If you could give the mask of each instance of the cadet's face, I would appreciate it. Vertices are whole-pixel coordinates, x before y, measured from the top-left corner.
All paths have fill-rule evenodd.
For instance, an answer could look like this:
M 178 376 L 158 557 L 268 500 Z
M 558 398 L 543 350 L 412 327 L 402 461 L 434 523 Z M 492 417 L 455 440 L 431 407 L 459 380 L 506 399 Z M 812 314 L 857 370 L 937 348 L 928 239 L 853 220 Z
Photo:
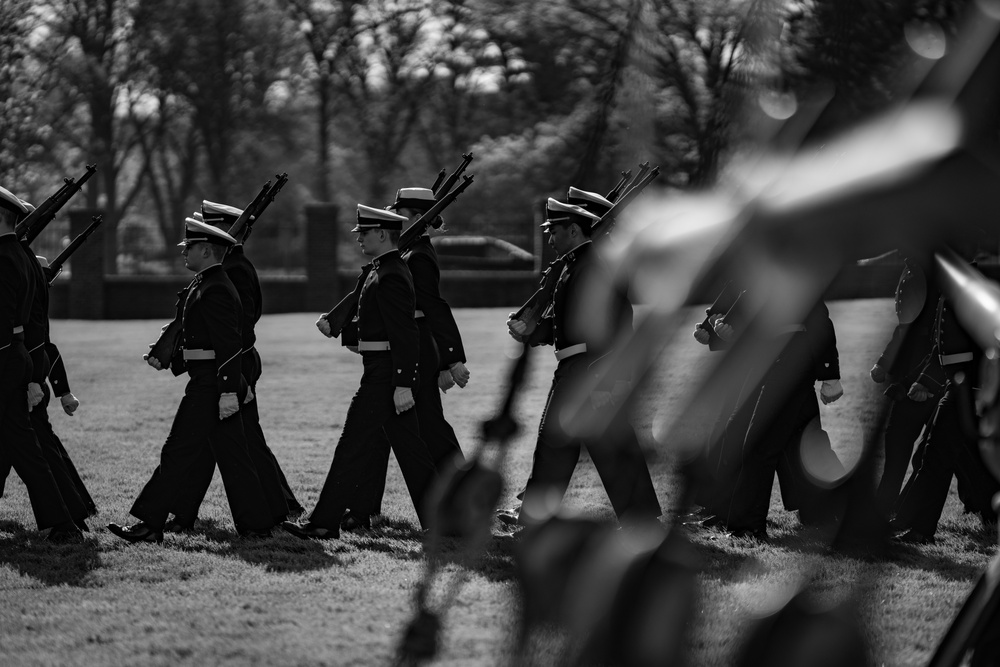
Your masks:
M 374 229 L 357 232 L 357 241 L 361 248 L 363 254 L 370 256 L 377 255 L 382 241 L 382 230 Z
M 186 268 L 198 272 L 202 267 L 202 263 L 204 246 L 204 242 L 196 242 L 196 243 L 185 245 L 180 252 L 184 256 Z
M 560 224 L 556 224 L 548 227 L 549 237 L 548 242 L 558 255 L 563 255 L 574 247 L 575 244 L 570 232 L 569 226 Z

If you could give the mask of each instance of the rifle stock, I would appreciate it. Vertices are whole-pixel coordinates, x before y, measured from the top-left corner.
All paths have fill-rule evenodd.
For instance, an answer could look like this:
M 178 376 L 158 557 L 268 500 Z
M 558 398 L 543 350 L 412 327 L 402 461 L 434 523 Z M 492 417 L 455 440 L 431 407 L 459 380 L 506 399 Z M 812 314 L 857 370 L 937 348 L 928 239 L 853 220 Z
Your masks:
M 463 159 L 462 163 L 448 177 L 438 188 L 433 189 L 434 197 L 439 200 L 448 195 L 451 190 L 455 185 L 460 177 L 474 158 L 472 153 L 462 154 Z
M 357 310 L 361 290 L 373 266 L 370 262 L 362 267 L 354 289 L 339 302 L 334 307 L 331 311 L 324 316 L 330 324 L 332 337 L 337 337 L 352 320 Z
M 64 264 L 89 237 L 103 221 L 103 215 L 96 215 L 91 218 L 91 224 L 66 247 L 45 269 L 47 279 L 50 285 L 61 272 Z
M 87 165 L 84 173 L 78 181 L 71 178 L 64 179 L 64 183 L 58 190 L 24 218 L 15 228 L 16 237 L 30 244 L 52 220 L 60 209 L 74 196 L 97 170 L 96 163 Z

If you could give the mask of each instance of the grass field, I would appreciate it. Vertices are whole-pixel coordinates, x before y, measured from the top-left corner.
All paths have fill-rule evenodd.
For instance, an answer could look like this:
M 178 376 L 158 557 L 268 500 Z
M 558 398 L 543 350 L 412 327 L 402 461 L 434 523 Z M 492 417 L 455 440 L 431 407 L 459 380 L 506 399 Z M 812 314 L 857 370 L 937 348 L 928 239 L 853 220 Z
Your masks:
M 106 522 L 129 522 L 128 507 L 154 467 L 183 389 L 184 380 L 151 370 L 139 358 L 162 324 L 150 321 L 104 322 L 54 321 L 52 335 L 67 361 L 74 393 L 84 402 L 75 417 L 49 413 L 101 510 L 84 545 L 49 545 L 36 530 L 23 485 L 12 476 L 0 505 L 0 665 L 171 665 L 182 664 L 387 665 L 412 611 L 414 586 L 423 572 L 423 544 L 397 467 L 391 464 L 386 503 L 387 523 L 366 535 L 346 534 L 339 542 L 304 542 L 279 532 L 270 540 L 247 542 L 236 537 L 217 475 L 194 534 L 168 535 L 164 545 L 128 545 L 103 530 Z M 795 517 L 782 510 L 776 487 L 766 546 L 707 531 L 692 535 L 702 557 L 700 612 L 691 627 L 691 665 L 730 664 L 750 618 L 805 578 L 832 601 L 857 593 L 877 665 L 924 665 L 978 574 L 996 551 L 995 538 L 977 531 L 974 519 L 963 515 L 953 490 L 934 546 L 896 548 L 891 557 L 875 563 L 826 554 L 817 535 L 801 530 Z M 325 478 L 348 404 L 360 377 L 360 358 L 316 333 L 313 314 L 265 316 L 258 327 L 258 347 L 266 364 L 259 390 L 263 428 L 301 503 L 311 509 Z M 512 538 L 496 535 L 482 558 L 469 568 L 468 579 L 445 619 L 437 665 L 501 665 L 512 661 L 511 633 L 517 610 Z M 887 338 L 893 315 L 890 300 L 831 303 L 838 334 L 845 399 L 821 409 L 824 425 L 843 461 L 854 462 L 880 396 L 866 374 Z M 648 454 L 660 503 L 668 509 L 675 494 L 669 445 L 662 435 L 678 415 L 710 356 L 684 329 L 667 349 L 635 412 L 635 425 Z M 495 410 L 507 366 L 506 309 L 457 311 L 473 373 L 469 387 L 445 395 L 445 410 L 467 452 L 475 445 L 480 422 Z M 523 427 L 508 456 L 506 505 L 527 475 L 537 424 L 554 365 L 550 351 L 537 353 L 517 415 Z M 585 458 L 576 472 L 565 504 L 569 508 L 611 520 L 614 516 L 592 465 Z M 559 647 L 555 639 L 538 647 L 543 656 Z

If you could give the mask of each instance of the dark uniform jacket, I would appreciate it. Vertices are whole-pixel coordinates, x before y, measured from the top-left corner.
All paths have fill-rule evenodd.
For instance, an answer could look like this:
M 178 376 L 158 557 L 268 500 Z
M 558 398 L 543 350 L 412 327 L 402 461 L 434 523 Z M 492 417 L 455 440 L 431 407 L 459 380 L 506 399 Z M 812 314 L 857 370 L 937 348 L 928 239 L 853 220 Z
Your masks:
M 262 296 L 259 278 L 254 266 L 246 256 L 242 245 L 237 245 L 229 251 L 223 263 L 223 267 L 236 289 L 242 306 L 242 332 L 243 350 L 248 351 L 256 344 L 255 327 L 262 314 Z
M 933 393 L 940 394 L 947 382 L 959 372 L 965 373 L 972 381 L 971 386 L 976 386 L 981 352 L 979 348 L 960 324 L 948 300 L 942 296 L 938 299 L 933 335 L 934 344 L 930 354 L 926 358 L 917 382 Z
M 34 283 L 29 278 L 29 271 L 23 250 L 13 233 L 0 235 L 0 382 L 6 383 L 10 380 L 4 372 L 10 354 L 14 337 L 13 328 L 25 326 L 30 316 L 30 311 L 34 296 Z
M 49 368 L 48 360 L 45 347 L 49 340 L 49 322 L 48 313 L 49 299 L 48 284 L 44 271 L 27 243 L 21 242 L 21 247 L 27 260 L 30 272 L 29 279 L 34 284 L 34 294 L 31 305 L 29 319 L 25 326 L 25 345 L 31 357 L 33 370 L 31 381 L 40 385 L 44 384 Z
M 918 377 L 933 343 L 936 314 L 936 309 L 933 305 L 937 299 L 937 292 L 929 282 L 925 271 L 918 262 L 908 258 L 895 292 L 895 309 L 898 321 L 891 338 L 876 363 L 890 375 L 891 383 L 884 393 L 893 398 L 903 398 L 912 384 Z
M 398 251 L 394 249 L 372 260 L 372 268 L 367 277 L 359 295 L 357 320 L 359 345 L 368 342 L 388 342 L 393 366 L 393 386 L 415 388 L 418 383 L 419 331 L 414 317 L 415 301 L 412 277 Z
M 410 271 L 415 292 L 415 309 L 423 312 L 425 323 L 429 326 L 433 339 L 437 346 L 439 361 L 439 369 L 424 369 L 425 372 L 445 370 L 455 363 L 460 362 L 464 363 L 466 359 L 460 333 L 449 305 L 441 296 L 439 291 L 440 271 L 437 254 L 428 236 L 421 236 L 402 256 Z
M 58 349 L 53 342 L 46 343 L 46 354 L 50 364 L 48 375 L 48 379 L 53 391 L 53 396 L 60 397 L 71 392 L 70 388 L 64 362 Z
M 242 309 L 237 291 L 220 263 L 205 269 L 198 274 L 189 286 L 182 314 L 181 350 L 213 350 L 215 354 L 214 362 L 198 361 L 186 361 L 186 368 L 192 376 L 203 373 L 209 365 L 215 370 L 219 393 L 237 393 L 241 387 L 241 360 L 242 342 L 241 331 Z

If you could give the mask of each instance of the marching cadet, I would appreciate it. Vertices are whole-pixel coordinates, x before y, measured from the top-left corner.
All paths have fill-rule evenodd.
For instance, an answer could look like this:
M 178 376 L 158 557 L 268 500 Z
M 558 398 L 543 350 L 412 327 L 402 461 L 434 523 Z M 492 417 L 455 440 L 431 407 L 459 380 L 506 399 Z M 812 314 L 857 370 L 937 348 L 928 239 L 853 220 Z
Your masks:
M 161 452 L 160 463 L 132 506 L 130 513 L 141 521 L 127 528 L 111 523 L 107 528 L 115 535 L 130 542 L 162 542 L 164 527 L 179 488 L 206 448 L 210 448 L 221 474 L 237 532 L 243 537 L 267 537 L 274 522 L 248 450 L 241 420 L 237 414 L 247 391 L 241 373 L 241 305 L 236 289 L 221 265 L 226 251 L 235 245 L 235 239 L 219 229 L 189 218 L 185 220 L 185 238 L 181 243 L 186 267 L 197 274 L 187 289 L 182 311 L 181 346 L 171 364 L 171 368 L 186 368 L 190 379 Z M 148 364 L 161 371 L 160 363 L 155 357 L 144 355 Z
M 434 463 L 420 434 L 413 390 L 419 386 L 419 329 L 415 319 L 415 302 L 413 281 L 397 247 L 405 216 L 359 204 L 357 210 L 357 225 L 353 230 L 364 254 L 372 258 L 372 267 L 361 289 L 357 309 L 358 352 L 362 355 L 364 369 L 359 388 L 351 402 L 329 472 L 316 505 L 306 523 L 283 522 L 282 528 L 301 538 L 331 539 L 339 537 L 341 521 L 346 509 L 357 498 L 358 490 L 367 486 L 375 468 L 374 462 L 385 457 L 378 450 L 391 445 L 421 525 L 427 526 L 427 516 L 424 499 L 435 472 Z M 316 325 L 324 335 L 331 336 L 328 320 L 321 317 Z
M 262 314 L 262 297 L 259 279 L 255 267 L 246 255 L 242 243 L 238 243 L 226 253 L 222 265 L 227 275 L 233 283 L 240 298 L 242 309 L 242 374 L 248 385 L 247 399 L 239 410 L 250 453 L 272 514 L 278 524 L 291 514 L 300 515 L 304 510 L 296 499 L 274 454 L 267 444 L 259 419 L 259 396 L 256 386 L 262 372 L 261 358 L 256 348 L 255 326 Z M 201 463 L 188 477 L 184 488 L 179 490 L 173 505 L 174 518 L 166 523 L 165 529 L 170 532 L 188 530 L 193 527 L 200 506 L 211 483 L 215 468 L 215 462 L 209 449 L 204 449 Z M 203 200 L 199 216 L 203 223 L 229 230 L 244 211 L 228 205 Z
M 460 332 L 450 307 L 440 293 L 440 269 L 437 254 L 431 242 L 431 237 L 445 232 L 442 218 L 438 217 L 418 240 L 401 255 L 411 274 L 415 293 L 415 316 L 420 334 L 420 368 L 424 369 L 415 396 L 415 407 L 421 435 L 438 470 L 449 460 L 462 457 L 462 451 L 453 428 L 444 417 L 441 393 L 456 385 L 463 389 L 471 376 L 465 365 L 466 358 Z M 358 498 L 351 503 L 351 510 L 342 523 L 342 530 L 370 526 L 370 517 L 380 514 L 388 461 L 389 447 L 381 449 L 387 457 L 378 461 L 371 489 L 359 489 Z M 436 202 L 432 189 L 417 187 L 398 189 L 394 204 L 388 208 L 408 217 L 411 224 Z
M 0 188 L 0 457 L 9 462 L 26 486 L 39 529 L 52 528 L 46 538 L 53 541 L 79 541 L 83 535 L 72 519 L 30 424 L 27 388 L 33 377 L 32 361 L 25 344 L 25 326 L 29 323 L 35 288 L 33 275 L 37 264 L 33 257 L 29 260 L 14 233 L 15 227 L 20 218 L 29 212 L 29 206 L 5 189 Z
M 908 397 L 917 403 L 932 402 L 935 395 L 940 395 L 925 443 L 922 459 L 899 498 L 897 517 L 898 526 L 909 529 L 896 539 L 904 543 L 917 544 L 933 543 L 935 532 L 947 498 L 953 476 L 958 479 L 959 493 L 967 511 L 977 512 L 984 526 L 996 526 L 997 514 L 992 505 L 992 498 L 1000 489 L 1000 484 L 990 473 L 983 462 L 978 448 L 973 390 L 978 386 L 982 352 L 960 325 L 948 300 L 940 295 L 934 323 L 934 347 L 916 381 L 909 389 Z
M 602 280 L 609 284 L 612 280 L 608 268 L 591 243 L 590 236 L 600 217 L 580 207 L 548 199 L 545 221 L 542 226 L 549 234 L 549 242 L 565 263 L 553 295 L 551 317 L 545 317 L 527 339 L 530 344 L 553 344 L 558 364 L 542 415 L 530 474 L 524 492 L 517 522 L 522 526 L 539 524 L 551 517 L 565 493 L 582 450 L 586 446 L 605 487 L 615 512 L 621 521 L 657 518 L 661 512 L 646 462 L 631 425 L 609 424 L 611 436 L 607 441 L 569 434 L 562 423 L 562 412 L 576 389 L 594 370 L 595 363 L 612 351 L 612 343 L 622 327 L 631 327 L 632 308 L 624 294 L 616 293 L 612 312 L 594 313 L 588 302 L 587 281 Z M 612 408 L 630 378 L 615 378 L 610 386 L 602 386 L 591 395 L 591 407 L 597 415 Z M 520 342 L 525 341 L 526 323 L 512 319 L 507 322 L 511 337 Z M 587 321 L 594 317 L 608 320 L 600 323 Z

